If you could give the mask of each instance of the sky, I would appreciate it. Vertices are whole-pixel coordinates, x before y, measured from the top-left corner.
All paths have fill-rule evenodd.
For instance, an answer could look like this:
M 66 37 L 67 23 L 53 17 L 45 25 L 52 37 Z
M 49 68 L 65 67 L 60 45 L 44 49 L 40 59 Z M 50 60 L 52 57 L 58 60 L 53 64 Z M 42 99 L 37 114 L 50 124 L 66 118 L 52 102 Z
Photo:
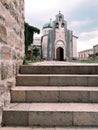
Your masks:
M 74 35 L 78 37 L 77 44 L 77 52 L 88 49 L 93 48 L 94 45 L 98 44 L 98 0 L 25 0 L 25 21 L 29 23 L 30 25 L 39 28 L 41 31 L 44 24 L 50 21 L 50 19 L 55 20 L 55 16 L 61 11 L 61 12 L 64 16 L 64 18 L 67 22 L 67 28 L 70 30 L 72 30 Z M 41 36 L 41 33 L 40 35 L 36 35 L 35 33 L 35 37 Z

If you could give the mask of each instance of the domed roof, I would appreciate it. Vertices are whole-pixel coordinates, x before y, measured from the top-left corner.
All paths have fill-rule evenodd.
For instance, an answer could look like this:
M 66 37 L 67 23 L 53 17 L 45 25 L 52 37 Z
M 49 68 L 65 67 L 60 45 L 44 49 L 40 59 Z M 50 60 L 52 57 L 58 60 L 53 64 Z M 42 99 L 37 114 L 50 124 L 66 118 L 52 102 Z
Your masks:
M 54 26 L 54 24 L 50 22 L 48 23 L 46 23 L 43 27 L 43 29 L 48 28 L 53 28 Z

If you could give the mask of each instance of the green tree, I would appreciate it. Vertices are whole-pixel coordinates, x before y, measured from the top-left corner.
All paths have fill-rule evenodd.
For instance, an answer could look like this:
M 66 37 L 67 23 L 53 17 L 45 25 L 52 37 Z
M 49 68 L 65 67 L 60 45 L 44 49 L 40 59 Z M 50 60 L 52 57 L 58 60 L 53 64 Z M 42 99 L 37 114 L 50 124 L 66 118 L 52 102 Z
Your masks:
M 32 53 L 35 60 L 40 54 L 39 51 L 39 48 L 35 47 L 32 48 Z
M 25 28 L 25 33 L 24 31 L 25 39 L 25 53 L 27 56 L 27 51 L 28 47 L 32 42 L 33 44 L 33 41 L 34 33 L 38 33 L 39 35 L 40 31 L 38 28 L 31 26 L 27 23 L 25 21 L 25 26 L 24 24 Z

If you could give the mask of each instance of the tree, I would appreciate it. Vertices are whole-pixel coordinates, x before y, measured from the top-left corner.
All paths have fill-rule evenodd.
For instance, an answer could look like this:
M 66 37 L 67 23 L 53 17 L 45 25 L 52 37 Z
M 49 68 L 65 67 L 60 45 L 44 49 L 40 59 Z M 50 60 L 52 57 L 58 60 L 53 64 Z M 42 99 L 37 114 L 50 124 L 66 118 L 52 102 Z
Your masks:
M 40 55 L 39 50 L 37 47 L 33 47 L 32 52 L 33 56 L 35 59 Z
M 30 43 L 34 43 L 33 42 L 34 33 L 38 33 L 39 35 L 40 31 L 38 28 L 31 26 L 27 23 L 25 21 L 25 26 L 24 24 L 25 28 L 25 33 L 24 31 L 25 39 L 25 53 L 27 56 L 28 50 L 28 46 L 32 44 Z

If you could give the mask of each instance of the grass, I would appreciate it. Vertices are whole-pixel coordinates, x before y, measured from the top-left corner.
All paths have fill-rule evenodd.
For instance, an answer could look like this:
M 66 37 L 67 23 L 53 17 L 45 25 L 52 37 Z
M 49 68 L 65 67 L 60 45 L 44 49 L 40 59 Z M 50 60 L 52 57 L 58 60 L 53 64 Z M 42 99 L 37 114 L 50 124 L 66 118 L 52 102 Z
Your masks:
M 35 59 L 29 60 L 25 59 L 23 63 L 25 65 L 34 64 L 32 63 L 43 61 L 41 60 L 37 60 L 39 59 L 33 60 Z
M 30 60 L 25 60 L 23 64 L 26 65 L 30 64 L 31 63 L 35 63 L 33 60 L 31 61 L 32 60 L 28 61 Z
M 79 63 L 98 63 L 98 60 L 82 60 L 80 61 L 76 61 Z

